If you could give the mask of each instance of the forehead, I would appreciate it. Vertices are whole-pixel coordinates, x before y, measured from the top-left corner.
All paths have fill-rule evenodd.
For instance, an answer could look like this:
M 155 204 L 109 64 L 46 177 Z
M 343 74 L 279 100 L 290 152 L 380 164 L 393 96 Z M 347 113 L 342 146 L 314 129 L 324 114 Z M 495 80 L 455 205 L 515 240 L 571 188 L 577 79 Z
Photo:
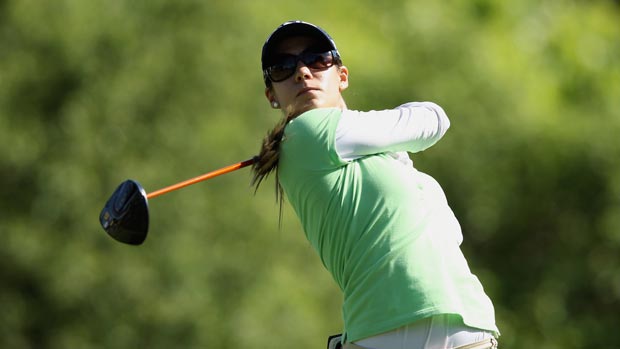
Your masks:
M 284 39 L 277 44 L 274 51 L 275 54 L 298 54 L 309 49 L 318 48 L 319 41 L 315 38 L 307 36 L 292 36 Z

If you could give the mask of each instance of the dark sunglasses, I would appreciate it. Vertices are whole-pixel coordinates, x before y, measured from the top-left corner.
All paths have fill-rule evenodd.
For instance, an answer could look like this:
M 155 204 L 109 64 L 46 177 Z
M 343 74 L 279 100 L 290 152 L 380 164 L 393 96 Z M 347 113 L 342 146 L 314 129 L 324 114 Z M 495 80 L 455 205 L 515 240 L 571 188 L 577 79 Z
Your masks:
M 338 52 L 335 50 L 320 53 L 310 52 L 304 52 L 298 55 L 282 55 L 276 58 L 275 62 L 264 70 L 264 74 L 273 82 L 280 82 L 285 80 L 294 74 L 296 70 L 298 62 L 300 61 L 309 68 L 314 69 L 326 69 L 334 65 L 340 63 L 340 58 Z

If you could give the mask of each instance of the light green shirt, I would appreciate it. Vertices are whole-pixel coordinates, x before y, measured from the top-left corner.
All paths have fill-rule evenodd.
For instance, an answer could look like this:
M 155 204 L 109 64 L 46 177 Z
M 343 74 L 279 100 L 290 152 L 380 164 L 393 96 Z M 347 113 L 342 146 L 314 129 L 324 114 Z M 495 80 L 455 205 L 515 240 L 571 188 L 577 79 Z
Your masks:
M 342 114 L 347 112 L 349 117 L 387 119 L 396 112 L 400 124 L 415 128 L 415 110 L 404 105 L 403 110 L 364 113 L 337 109 L 318 109 L 307 112 L 292 120 L 286 128 L 281 147 L 279 167 L 279 180 L 304 229 L 306 236 L 344 294 L 343 311 L 346 341 L 354 341 L 394 329 L 432 315 L 449 313 L 461 315 L 466 325 L 496 332 L 493 306 L 478 280 L 471 272 L 459 246 L 462 240 L 461 230 L 440 186 L 434 179 L 399 160 L 392 151 L 420 151 L 430 146 L 440 138 L 449 124 L 442 110 L 436 121 L 426 120 L 424 132 L 411 132 L 418 135 L 409 141 L 383 145 L 385 151 L 348 160 L 342 158 L 336 148 L 336 133 Z M 413 117 L 404 124 L 402 118 Z

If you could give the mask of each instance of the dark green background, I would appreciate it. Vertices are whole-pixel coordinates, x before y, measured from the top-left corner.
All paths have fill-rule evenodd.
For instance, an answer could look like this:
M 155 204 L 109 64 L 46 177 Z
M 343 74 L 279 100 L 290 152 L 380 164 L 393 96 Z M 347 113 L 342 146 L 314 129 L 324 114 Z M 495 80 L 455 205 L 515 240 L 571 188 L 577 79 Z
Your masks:
M 285 19 L 303 19 L 322 26 L 333 36 L 350 71 L 350 87 L 344 94 L 351 109 L 383 109 L 409 101 L 431 100 L 445 107 L 453 126 L 442 141 L 426 152 L 412 156 L 418 168 L 434 176 L 443 186 L 466 235 L 463 250 L 495 304 L 503 348 L 619 348 L 620 271 L 620 8 L 617 1 L 456 0 L 452 1 L 240 1 L 0 0 L 0 348 L 323 348 L 327 335 L 341 331 L 341 295 L 304 237 L 290 206 L 285 207 L 282 229 L 278 229 L 278 209 L 270 180 L 254 195 L 247 168 L 150 201 L 151 231 L 145 245 L 134 247 L 120 244 L 107 237 L 98 224 L 98 212 L 117 185 L 126 178 L 137 179 L 148 192 L 255 155 L 264 134 L 280 117 L 264 99 L 259 52 L 268 34 Z

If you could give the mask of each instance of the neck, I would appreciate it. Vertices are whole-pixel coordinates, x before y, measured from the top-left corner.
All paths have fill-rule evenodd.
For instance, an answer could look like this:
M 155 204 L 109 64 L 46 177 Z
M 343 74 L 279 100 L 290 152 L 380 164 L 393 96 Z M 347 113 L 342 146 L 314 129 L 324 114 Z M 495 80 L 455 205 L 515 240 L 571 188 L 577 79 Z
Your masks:
M 311 110 L 325 108 L 336 108 L 344 110 L 348 109 L 346 104 L 343 98 L 340 98 L 334 105 L 330 105 L 318 107 L 311 108 L 306 110 L 296 111 L 283 109 L 282 111 L 283 113 L 289 121 L 306 112 Z

